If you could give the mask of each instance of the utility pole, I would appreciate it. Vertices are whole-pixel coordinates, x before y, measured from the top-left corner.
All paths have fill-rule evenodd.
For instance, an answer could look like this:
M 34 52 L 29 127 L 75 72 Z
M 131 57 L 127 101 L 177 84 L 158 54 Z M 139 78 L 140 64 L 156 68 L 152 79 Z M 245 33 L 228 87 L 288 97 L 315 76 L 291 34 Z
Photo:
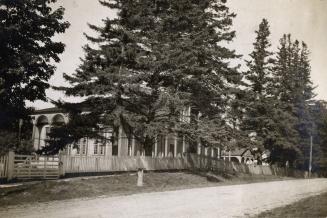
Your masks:
M 312 135 L 310 135 L 310 153 L 309 168 L 309 178 L 311 178 L 312 164 L 312 146 L 313 148 L 312 141 Z

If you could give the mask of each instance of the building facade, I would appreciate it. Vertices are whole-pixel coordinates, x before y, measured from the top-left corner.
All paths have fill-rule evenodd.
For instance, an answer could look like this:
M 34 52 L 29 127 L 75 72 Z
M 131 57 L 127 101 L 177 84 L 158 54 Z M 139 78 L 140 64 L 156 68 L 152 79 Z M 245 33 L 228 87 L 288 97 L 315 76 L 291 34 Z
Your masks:
M 190 144 L 184 136 L 180 136 L 176 134 L 172 134 L 158 137 L 156 141 L 153 145 L 150 152 L 146 153 L 143 147 L 132 135 L 125 132 L 122 127 L 117 128 L 114 132 L 113 128 L 104 128 L 100 131 L 104 139 L 83 138 L 78 141 L 75 146 L 69 145 L 63 152 L 71 156 L 146 156 L 159 157 L 180 157 L 186 153 L 196 153 L 204 156 L 242 163 L 251 164 L 256 162 L 253 154 L 250 149 L 233 149 L 235 150 L 222 149 L 219 147 L 209 147 L 201 146 L 200 142 L 196 146 Z M 52 126 L 63 124 L 67 124 L 69 120 L 68 114 L 57 108 L 49 108 L 47 109 L 39 110 L 31 115 L 33 123 L 33 134 L 32 139 L 35 151 L 41 149 L 47 145 L 48 134 L 51 130 Z M 183 111 L 184 118 L 190 117 L 190 110 Z
M 189 151 L 189 144 L 185 138 L 185 137 L 174 134 L 158 137 L 151 150 L 151 154 L 145 154 L 143 147 L 132 135 L 125 132 L 120 126 L 116 132 L 111 128 L 104 128 L 101 132 L 103 138 L 110 139 L 114 138 L 114 140 L 108 140 L 87 138 L 87 137 L 80 139 L 76 146 L 68 145 L 64 152 L 69 155 L 74 156 L 78 155 L 81 156 L 143 156 L 145 155 L 155 157 L 178 157 Z M 32 138 L 34 149 L 39 150 L 46 146 L 49 132 L 51 131 L 52 126 L 60 124 L 65 124 L 69 122 L 68 114 L 57 108 L 49 108 L 47 109 L 39 110 L 31 115 L 33 123 L 33 133 Z

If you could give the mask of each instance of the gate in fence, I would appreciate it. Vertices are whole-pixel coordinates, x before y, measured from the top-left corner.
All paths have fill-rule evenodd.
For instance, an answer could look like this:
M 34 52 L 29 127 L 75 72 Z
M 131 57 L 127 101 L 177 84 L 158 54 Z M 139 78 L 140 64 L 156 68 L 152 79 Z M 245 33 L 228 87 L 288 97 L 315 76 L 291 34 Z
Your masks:
M 24 178 L 28 179 L 35 178 L 52 179 L 60 177 L 59 176 L 59 160 L 58 156 L 47 156 L 27 155 L 15 155 L 14 162 L 13 178 Z
M 9 152 L 7 156 L 0 157 L 0 178 L 4 179 L 11 180 L 15 178 L 20 179 L 54 179 L 59 178 L 60 174 L 60 161 L 58 156 L 49 156 L 27 155 L 18 155 L 13 152 Z

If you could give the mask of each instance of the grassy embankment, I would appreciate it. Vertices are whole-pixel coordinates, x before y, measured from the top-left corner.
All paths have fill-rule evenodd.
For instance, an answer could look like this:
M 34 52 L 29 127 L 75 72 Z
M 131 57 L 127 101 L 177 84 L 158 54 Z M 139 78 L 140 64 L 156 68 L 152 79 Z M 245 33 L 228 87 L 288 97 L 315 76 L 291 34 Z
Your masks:
M 208 173 L 190 172 L 160 172 L 155 173 L 144 173 L 144 187 L 136 187 L 137 175 L 128 173 L 124 174 L 99 177 L 91 177 L 75 178 L 47 181 L 31 182 L 13 187 L 0 188 L 0 205 L 5 206 L 39 202 L 89 197 L 108 196 L 127 195 L 136 193 L 147 192 L 165 191 L 192 188 L 216 186 L 258 182 L 265 181 L 281 180 L 286 178 L 271 176 L 237 175 L 229 175 L 219 176 Z
M 294 204 L 288 205 L 264 212 L 255 217 L 258 218 L 282 218 L 280 217 L 287 218 L 326 218 L 327 216 L 327 193 L 326 193 L 319 195 L 307 198 L 306 198 L 295 203 Z

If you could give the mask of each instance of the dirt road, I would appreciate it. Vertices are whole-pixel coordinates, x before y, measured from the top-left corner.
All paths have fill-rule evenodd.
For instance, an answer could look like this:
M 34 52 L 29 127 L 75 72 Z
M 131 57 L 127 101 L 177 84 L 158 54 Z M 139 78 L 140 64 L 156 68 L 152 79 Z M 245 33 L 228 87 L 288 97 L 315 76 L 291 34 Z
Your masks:
M 235 217 L 242 217 L 259 213 L 265 210 L 288 204 L 303 198 L 322 193 L 327 191 L 327 179 L 314 179 L 310 180 L 294 180 L 238 185 L 191 189 L 175 191 L 149 193 L 137 194 L 128 196 L 110 197 L 103 197 L 92 199 L 82 199 L 59 201 L 55 201 L 47 203 L 40 203 L 21 206 L 15 206 L 7 208 L 0 208 L 0 217 L 6 218 L 21 217 L 28 217 L 32 218 L 41 217 L 50 218 L 57 217 L 61 218 L 82 217 L 122 217 L 126 218 L 135 217 Z

